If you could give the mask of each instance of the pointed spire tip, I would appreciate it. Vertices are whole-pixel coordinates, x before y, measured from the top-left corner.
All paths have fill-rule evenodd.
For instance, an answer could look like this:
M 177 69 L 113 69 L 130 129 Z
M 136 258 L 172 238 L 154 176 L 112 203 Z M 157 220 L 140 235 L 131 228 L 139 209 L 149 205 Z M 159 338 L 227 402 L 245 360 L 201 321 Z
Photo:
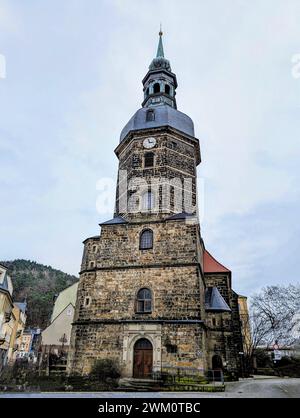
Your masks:
M 162 29 L 162 25 L 160 22 L 160 27 L 159 36 L 161 37 L 163 34 Z
M 162 31 L 162 27 L 160 23 L 159 41 L 157 52 L 157 53 L 156 57 L 158 58 L 160 57 L 164 58 L 164 53 L 162 39 L 163 32 Z

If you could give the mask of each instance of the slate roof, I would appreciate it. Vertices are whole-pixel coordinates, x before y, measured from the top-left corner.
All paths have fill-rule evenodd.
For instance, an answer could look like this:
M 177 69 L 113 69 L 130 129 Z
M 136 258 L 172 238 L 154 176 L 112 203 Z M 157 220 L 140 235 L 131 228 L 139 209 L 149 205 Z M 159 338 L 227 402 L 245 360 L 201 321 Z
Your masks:
M 83 244 L 90 239 L 98 239 L 99 240 L 100 239 L 100 235 L 96 235 L 96 236 L 89 237 L 84 240 L 83 243 Z
M 123 218 L 124 217 L 118 216 L 112 219 L 107 221 L 100 224 L 100 226 L 105 225 L 124 224 L 129 222 Z
M 15 302 L 15 305 L 24 313 L 26 313 L 27 305 L 27 303 L 25 302 Z
M 205 292 L 205 308 L 207 311 L 220 312 L 231 312 L 230 308 L 219 291 L 216 287 L 208 287 Z
M 149 108 L 141 108 L 133 115 L 129 121 L 125 126 L 122 131 L 120 137 L 120 143 L 125 138 L 130 131 L 140 130 L 165 126 L 169 126 L 174 128 L 180 131 L 193 137 L 195 136 L 193 120 L 190 117 L 183 113 L 175 109 L 168 105 L 158 105 L 158 106 L 150 108 L 155 111 L 155 121 L 146 121 L 146 115 Z
M 182 220 L 195 217 L 196 219 L 196 215 L 190 213 L 182 212 L 183 213 L 179 213 L 171 216 L 165 219 L 168 220 Z

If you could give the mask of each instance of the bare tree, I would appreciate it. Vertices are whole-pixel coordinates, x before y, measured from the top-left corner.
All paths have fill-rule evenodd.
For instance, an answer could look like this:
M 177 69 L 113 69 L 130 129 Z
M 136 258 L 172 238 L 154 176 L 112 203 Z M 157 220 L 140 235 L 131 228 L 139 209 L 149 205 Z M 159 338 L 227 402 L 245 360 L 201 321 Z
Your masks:
M 254 295 L 250 303 L 250 312 L 240 315 L 242 326 L 243 347 L 244 355 L 244 366 L 249 373 L 253 370 L 253 359 L 257 348 L 261 346 L 268 348 L 277 341 L 281 345 L 289 345 L 294 343 L 300 336 L 299 332 L 300 316 L 300 285 L 289 285 L 287 286 L 272 286 L 264 288 L 259 294 Z
M 251 311 L 250 314 L 246 314 L 240 315 L 242 324 L 243 351 L 244 355 L 244 363 L 245 371 L 249 373 L 253 372 L 253 361 L 256 349 L 261 345 L 265 344 L 265 341 L 271 342 L 270 332 L 268 325 L 264 319 L 256 312 Z
M 295 331 L 297 328 L 297 322 L 299 321 L 300 305 L 300 285 L 290 285 L 286 286 L 271 286 L 262 289 L 261 293 L 254 296 L 251 302 L 251 311 L 254 316 L 258 316 L 266 329 L 268 331 L 265 338 L 262 342 L 267 347 L 276 341 L 282 345 L 289 345 L 294 343 L 299 336 Z

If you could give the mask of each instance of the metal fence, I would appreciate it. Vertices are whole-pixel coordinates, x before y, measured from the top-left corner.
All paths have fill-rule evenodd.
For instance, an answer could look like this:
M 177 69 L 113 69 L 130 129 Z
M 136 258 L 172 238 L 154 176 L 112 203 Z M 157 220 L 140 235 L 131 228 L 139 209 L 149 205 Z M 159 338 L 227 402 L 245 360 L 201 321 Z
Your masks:
M 224 384 L 224 375 L 222 370 L 209 370 L 205 372 L 201 370 L 195 368 L 181 367 L 170 367 L 164 367 L 161 372 L 153 372 L 149 378 L 155 381 L 166 381 L 170 383 L 176 383 L 179 381 L 190 381 L 196 383 L 203 384 L 205 381 L 211 383 L 219 383 Z

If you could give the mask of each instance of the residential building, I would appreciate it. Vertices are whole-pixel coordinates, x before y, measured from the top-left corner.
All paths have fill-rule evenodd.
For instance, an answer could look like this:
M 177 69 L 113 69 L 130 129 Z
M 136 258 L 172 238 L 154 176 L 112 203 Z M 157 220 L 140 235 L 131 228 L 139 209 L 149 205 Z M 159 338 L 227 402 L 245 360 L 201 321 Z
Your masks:
M 20 358 L 27 358 L 35 362 L 37 360 L 41 342 L 41 329 L 39 328 L 28 328 L 26 329 L 25 329 L 21 337 L 20 349 L 18 350 L 17 357 Z
M 0 264 L 0 372 L 6 364 L 7 360 L 11 337 L 13 329 L 13 324 L 12 311 L 14 306 L 12 298 L 13 288 L 12 282 L 6 267 Z
M 42 348 L 44 352 L 51 352 L 58 355 L 61 352 L 67 353 L 69 349 L 72 323 L 74 316 L 78 284 L 77 282 L 65 289 L 59 294 L 55 301 L 51 318 L 51 322 L 47 328 L 42 333 Z
M 27 315 L 26 317 L 26 310 L 27 306 L 26 302 L 20 303 L 22 302 L 15 302 L 12 312 L 12 321 L 13 319 L 12 330 L 8 354 L 8 362 L 13 363 L 18 356 L 18 351 L 21 346 L 22 338 L 25 327 Z

